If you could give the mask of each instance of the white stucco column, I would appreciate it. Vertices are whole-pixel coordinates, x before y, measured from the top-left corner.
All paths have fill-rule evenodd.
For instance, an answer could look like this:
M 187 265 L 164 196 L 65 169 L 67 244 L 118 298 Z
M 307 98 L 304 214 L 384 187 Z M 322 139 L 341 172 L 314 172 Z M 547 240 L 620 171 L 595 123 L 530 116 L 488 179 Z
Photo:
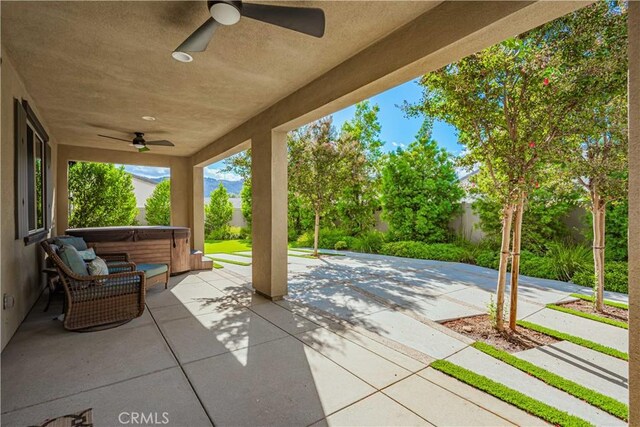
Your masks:
M 629 425 L 640 425 L 640 1 L 630 1 L 628 14 L 628 106 L 629 148 L 628 160 L 629 176 L 629 239 L 628 248 L 630 317 L 629 340 L 629 396 L 630 410 Z
M 253 287 L 258 293 L 271 299 L 280 299 L 287 294 L 287 213 L 288 208 L 287 153 L 286 132 L 264 131 L 253 136 L 251 141 L 252 163 L 252 280 Z
M 205 219 L 204 214 L 204 196 L 203 167 L 195 166 L 194 165 L 192 173 L 192 196 L 191 200 L 192 206 L 190 214 L 191 222 L 190 226 L 192 235 L 191 234 L 192 249 L 202 251 L 204 254 L 204 223 Z

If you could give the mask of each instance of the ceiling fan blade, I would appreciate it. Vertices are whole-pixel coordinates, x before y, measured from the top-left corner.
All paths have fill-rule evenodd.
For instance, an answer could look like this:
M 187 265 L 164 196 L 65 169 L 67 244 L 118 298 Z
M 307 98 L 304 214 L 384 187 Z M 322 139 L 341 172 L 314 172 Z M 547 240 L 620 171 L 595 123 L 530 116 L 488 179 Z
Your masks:
M 213 18 L 209 18 L 197 29 L 181 44 L 175 49 L 175 52 L 200 52 L 206 50 L 215 30 L 219 25 Z
M 132 140 L 130 139 L 123 139 L 110 136 L 99 134 L 97 135 L 104 138 L 114 139 L 115 140 L 122 141 L 126 142 L 131 143 Z
M 242 3 L 242 15 L 246 17 L 275 25 L 320 38 L 324 35 L 325 25 L 325 19 L 324 10 L 317 8 L 307 8 L 246 3 Z
M 154 141 L 145 141 L 145 144 L 148 145 L 167 146 L 175 146 L 173 143 L 167 140 L 158 140 Z

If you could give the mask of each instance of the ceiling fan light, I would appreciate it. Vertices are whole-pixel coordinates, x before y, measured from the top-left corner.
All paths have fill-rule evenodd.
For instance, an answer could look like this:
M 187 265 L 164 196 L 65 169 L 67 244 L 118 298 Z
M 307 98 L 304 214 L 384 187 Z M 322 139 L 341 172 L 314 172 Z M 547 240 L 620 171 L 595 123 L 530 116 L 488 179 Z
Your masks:
M 142 143 L 133 143 L 132 146 L 138 149 L 141 149 L 146 147 L 146 145 Z
M 178 51 L 174 51 L 171 55 L 176 60 L 180 62 L 187 63 L 193 61 L 193 57 L 187 53 L 185 52 Z
M 239 9 L 235 5 L 224 2 L 216 2 L 211 5 L 210 10 L 211 16 L 219 23 L 223 25 L 231 25 L 235 24 L 240 20 L 241 14 Z

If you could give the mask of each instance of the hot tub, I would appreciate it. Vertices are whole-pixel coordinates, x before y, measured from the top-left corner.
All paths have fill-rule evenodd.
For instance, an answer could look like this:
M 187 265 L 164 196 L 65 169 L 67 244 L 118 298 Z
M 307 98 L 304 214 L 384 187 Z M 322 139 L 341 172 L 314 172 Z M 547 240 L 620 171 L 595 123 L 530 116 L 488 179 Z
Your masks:
M 66 234 L 83 238 L 89 246 L 94 247 L 97 253 L 128 253 L 131 261 L 137 263 L 164 263 L 168 265 L 172 275 L 190 271 L 190 229 L 186 227 L 162 226 L 128 226 L 126 227 L 110 227 L 78 228 L 66 230 Z

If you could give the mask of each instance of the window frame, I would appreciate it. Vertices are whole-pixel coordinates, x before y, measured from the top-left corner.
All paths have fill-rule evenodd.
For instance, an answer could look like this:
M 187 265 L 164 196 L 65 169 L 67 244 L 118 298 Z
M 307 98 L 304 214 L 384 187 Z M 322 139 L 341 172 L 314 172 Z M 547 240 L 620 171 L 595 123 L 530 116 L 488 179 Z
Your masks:
M 51 171 L 51 149 L 48 135 L 32 108 L 26 100 L 19 101 L 14 98 L 15 110 L 15 131 L 16 147 L 15 160 L 16 192 L 15 196 L 16 208 L 16 239 L 23 239 L 25 245 L 29 245 L 46 239 L 52 227 L 52 197 L 53 179 Z M 36 162 L 36 144 L 40 145 L 41 158 L 40 179 L 42 183 L 41 194 L 42 211 L 39 219 L 38 217 L 37 201 L 33 196 L 37 194 L 35 177 L 29 177 L 29 172 L 35 172 L 35 165 L 30 165 L 29 161 Z M 28 140 L 27 136 L 29 127 L 33 133 L 32 148 L 28 147 Z M 29 223 L 33 219 L 34 229 Z M 28 155 L 31 148 L 33 155 Z

